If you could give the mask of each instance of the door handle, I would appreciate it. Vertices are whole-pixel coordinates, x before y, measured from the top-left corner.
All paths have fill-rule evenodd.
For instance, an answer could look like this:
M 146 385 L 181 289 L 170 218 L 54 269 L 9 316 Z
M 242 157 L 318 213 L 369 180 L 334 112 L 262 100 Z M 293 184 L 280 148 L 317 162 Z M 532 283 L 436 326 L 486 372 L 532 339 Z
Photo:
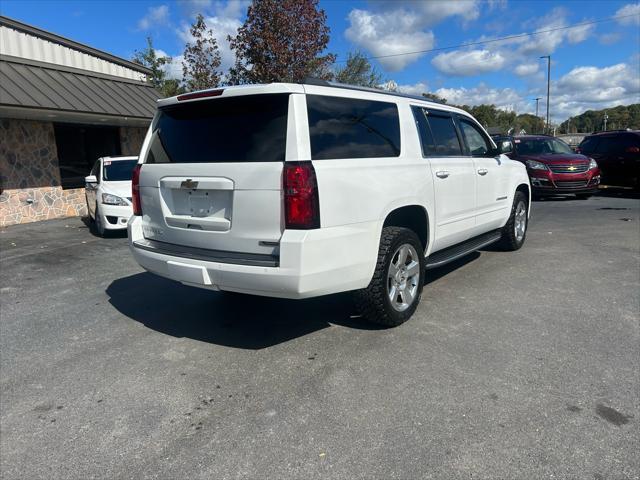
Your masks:
M 477 171 L 479 175 L 483 176 L 487 174 L 488 172 L 488 170 L 483 168 L 482 169 L 478 169 L 478 171 Z
M 447 171 L 438 171 L 437 173 L 436 171 L 436 176 L 443 179 L 448 177 L 449 176 L 449 172 Z

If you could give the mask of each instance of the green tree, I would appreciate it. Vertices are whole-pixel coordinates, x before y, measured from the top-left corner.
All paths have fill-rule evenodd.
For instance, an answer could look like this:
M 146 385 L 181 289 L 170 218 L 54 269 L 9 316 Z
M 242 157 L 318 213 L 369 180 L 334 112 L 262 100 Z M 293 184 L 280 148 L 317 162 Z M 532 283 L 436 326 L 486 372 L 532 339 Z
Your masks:
M 588 133 L 604 130 L 604 125 L 605 113 L 607 116 L 607 130 L 620 129 L 640 129 L 640 104 L 634 104 L 626 106 L 620 106 L 598 110 L 589 110 L 577 116 L 571 118 L 561 123 L 558 131 L 565 132 L 569 129 L 573 132 Z
M 173 96 L 183 92 L 184 90 L 179 81 L 175 79 L 167 79 L 165 66 L 171 63 L 172 58 L 168 56 L 158 56 L 153 44 L 151 37 L 147 37 L 147 47 L 141 51 L 136 50 L 132 59 L 133 62 L 148 68 L 151 70 L 151 74 L 147 76 L 147 81 L 165 97 Z
M 228 79 L 229 84 L 288 82 L 299 82 L 310 76 L 331 77 L 330 67 L 336 59 L 334 54 L 321 55 L 329 43 L 329 28 L 326 24 L 326 15 L 324 10 L 318 8 L 318 0 L 254 0 L 248 9 L 247 18 L 235 37 L 229 36 L 230 46 L 235 53 L 236 59 L 235 65 L 230 69 Z
M 422 96 L 426 98 L 428 100 L 434 101 L 438 103 L 446 104 L 447 100 L 443 97 L 441 97 L 435 94 L 429 93 L 422 93 Z
M 189 90 L 200 90 L 219 86 L 221 77 L 221 73 L 219 69 L 221 62 L 220 52 L 215 38 L 211 29 L 207 29 L 206 24 L 202 15 L 198 14 L 190 29 L 191 36 L 195 40 L 186 44 L 184 53 L 183 68 L 183 79 Z
M 340 67 L 336 70 L 334 78 L 337 82 L 347 84 L 368 87 L 378 87 L 382 82 L 382 75 L 371 64 L 367 58 L 362 52 L 357 51 L 348 53 L 348 57 L 344 66 Z

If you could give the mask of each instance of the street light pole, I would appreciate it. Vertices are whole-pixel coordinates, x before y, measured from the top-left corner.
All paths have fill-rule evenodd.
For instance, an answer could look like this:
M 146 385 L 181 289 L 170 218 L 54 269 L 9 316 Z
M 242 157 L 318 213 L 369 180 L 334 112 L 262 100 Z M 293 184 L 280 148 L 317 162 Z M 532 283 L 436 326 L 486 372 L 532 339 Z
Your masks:
M 546 114 L 546 126 L 549 131 L 550 129 L 549 119 L 550 85 L 550 73 L 551 57 L 552 56 L 548 55 L 546 56 L 542 56 L 539 58 L 546 58 L 548 61 L 548 65 L 547 86 L 547 93 Z
M 537 98 L 532 99 L 536 101 L 536 112 L 535 114 L 537 120 L 539 117 L 539 101 L 541 98 L 542 97 L 537 97 Z M 533 131 L 532 133 L 534 133 Z
M 607 125 L 608 115 L 605 109 L 604 116 L 604 131 L 607 131 Z

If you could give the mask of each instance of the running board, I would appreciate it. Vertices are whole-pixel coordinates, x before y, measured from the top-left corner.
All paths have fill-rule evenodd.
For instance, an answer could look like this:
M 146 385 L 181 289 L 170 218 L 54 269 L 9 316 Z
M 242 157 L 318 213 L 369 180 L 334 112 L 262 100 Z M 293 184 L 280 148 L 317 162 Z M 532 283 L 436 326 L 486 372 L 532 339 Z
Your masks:
M 498 241 L 501 237 L 501 230 L 495 230 L 473 238 L 462 243 L 455 245 L 434 253 L 427 258 L 427 269 L 437 268 L 471 253 Z

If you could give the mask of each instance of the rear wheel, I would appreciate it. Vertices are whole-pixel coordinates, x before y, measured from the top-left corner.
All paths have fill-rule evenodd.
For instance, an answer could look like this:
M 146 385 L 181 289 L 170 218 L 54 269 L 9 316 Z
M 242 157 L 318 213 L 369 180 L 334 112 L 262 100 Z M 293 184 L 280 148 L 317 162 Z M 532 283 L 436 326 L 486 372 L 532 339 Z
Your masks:
M 527 197 L 522 191 L 516 191 L 512 208 L 511 214 L 507 223 L 503 228 L 502 235 L 500 242 L 500 247 L 506 251 L 514 251 L 520 249 L 524 243 L 526 237 L 526 233 L 528 225 L 528 204 Z
M 355 292 L 355 302 L 358 309 L 368 321 L 385 326 L 397 326 L 408 320 L 416 310 L 421 297 L 425 268 L 425 260 L 422 246 L 416 234 L 410 229 L 398 227 L 385 227 L 382 232 L 377 263 L 372 280 L 367 288 Z

